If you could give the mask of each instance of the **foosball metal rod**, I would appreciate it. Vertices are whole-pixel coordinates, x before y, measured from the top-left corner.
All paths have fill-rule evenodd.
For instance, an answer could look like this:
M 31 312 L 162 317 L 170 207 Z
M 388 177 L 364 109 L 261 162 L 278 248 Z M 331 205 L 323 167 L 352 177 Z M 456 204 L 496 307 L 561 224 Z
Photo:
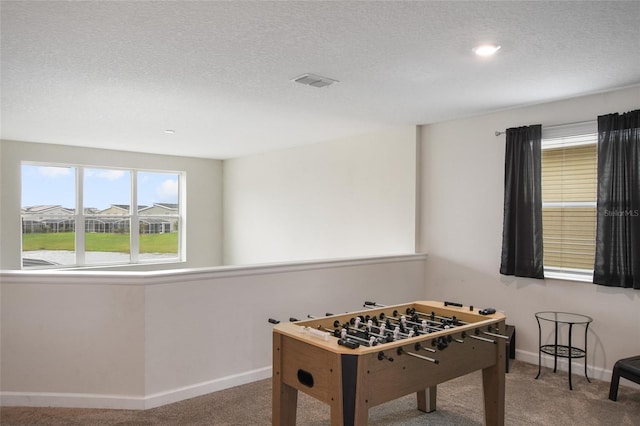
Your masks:
M 420 359 L 431 362 L 435 364 L 439 364 L 439 360 L 409 352 L 405 351 L 403 348 L 399 347 L 397 350 L 397 354 L 400 355 L 404 354 Z
M 325 328 L 326 331 L 339 338 L 343 340 L 353 340 L 357 341 L 362 344 L 368 346 L 372 346 L 372 342 L 376 340 L 372 338 L 372 339 L 368 340 L 348 333 L 337 336 L 335 333 L 335 330 L 330 330 L 332 329 Z
M 490 343 L 496 344 L 497 342 L 494 340 L 478 336 L 474 335 L 467 334 L 463 334 L 462 338 L 466 338 L 466 337 Z
M 376 333 L 366 328 L 360 328 L 350 327 L 349 330 L 353 330 L 358 332 L 367 333 L 375 337 L 386 338 L 386 335 L 380 334 L 381 333 Z M 378 328 L 379 330 L 379 327 L 375 327 Z
M 369 331 L 370 334 L 373 334 L 378 336 L 384 338 L 388 335 L 392 335 L 392 336 L 396 337 L 396 334 L 402 338 L 406 338 L 415 337 L 415 334 L 404 333 L 399 331 L 401 323 L 396 324 L 392 324 L 395 328 L 385 328 L 384 331 L 385 335 L 377 334 L 373 333 Z M 348 328 L 362 332 L 367 332 L 368 330 L 366 329 L 367 325 L 365 324 L 362 326 L 366 328 L 352 327 Z M 373 326 L 372 324 L 372 328 L 377 328 L 380 332 L 381 330 L 380 326 Z M 397 327 L 398 332 L 394 331 Z M 417 334 L 428 334 L 426 333 L 419 333 Z M 411 328 L 410 331 L 414 331 Z
M 423 350 L 428 352 L 435 353 L 436 351 L 435 349 L 422 346 L 420 342 L 417 342 L 414 347 L 414 348 L 416 351 Z
M 369 328 L 377 328 L 379 332 L 382 331 L 381 326 L 371 325 L 360 323 L 365 328 L 355 327 L 350 327 L 350 329 L 354 329 L 363 332 L 367 331 L 371 334 L 376 335 L 380 337 L 387 337 L 371 332 Z M 384 328 L 384 333 L 389 334 L 394 334 L 394 328 Z M 400 325 L 404 325 L 400 322 L 396 320 L 396 324 L 390 324 L 393 326 L 400 328 Z M 400 332 L 403 337 L 414 337 L 408 335 L 410 334 Z M 427 332 L 419 330 L 417 334 L 428 334 Z M 437 331 L 441 331 L 439 328 Z M 388 319 L 391 320 L 391 318 Z
M 444 325 L 442 323 L 438 323 L 434 321 L 426 321 L 429 323 L 435 324 L 438 326 L 434 326 L 426 325 L 426 328 L 430 329 L 434 331 L 443 331 L 444 329 L 445 328 L 440 327 Z M 400 318 L 396 316 L 386 316 L 385 314 L 384 318 L 388 319 L 391 321 L 402 324 L 401 316 Z M 405 322 L 409 324 L 415 325 L 421 328 L 423 328 L 423 327 L 422 323 L 419 323 L 405 319 Z M 429 334 L 429 332 L 424 332 L 424 330 L 422 330 L 421 334 Z
M 429 314 L 427 313 L 417 311 L 413 312 L 419 315 L 424 316 L 431 318 L 432 316 L 429 312 Z M 451 318 L 437 315 L 433 315 L 433 319 L 434 318 L 437 318 L 443 320 L 451 320 Z M 468 322 L 462 321 L 461 320 L 457 320 L 458 323 L 463 325 L 467 325 L 471 323 Z
M 362 328 L 349 327 L 348 330 L 353 330 L 357 332 L 365 333 L 370 335 L 376 337 L 383 339 L 386 339 L 388 335 L 392 335 L 394 330 L 384 329 L 385 334 L 376 333 L 370 330 L 368 327 Z M 370 327 L 373 328 L 377 328 L 380 332 L 380 327 L 374 326 Z
M 344 324 L 340 324 L 338 320 L 334 321 L 334 327 L 338 328 L 340 327 L 348 329 L 352 329 L 363 332 L 366 331 L 373 333 L 371 330 L 372 328 L 376 328 L 380 331 L 382 331 L 381 325 L 374 325 L 370 319 L 367 323 L 362 321 L 360 317 L 356 317 L 351 319 L 351 321 Z
M 499 334 L 483 331 L 482 332 L 483 334 L 488 335 L 494 337 L 501 338 L 505 340 L 509 340 L 509 336 Z
M 407 315 L 401 315 L 400 317 L 396 316 L 386 316 L 385 314 L 385 318 L 387 318 L 391 320 L 394 320 L 403 324 L 403 316 L 404 318 L 404 323 L 405 323 L 418 326 L 422 328 L 424 324 L 407 319 Z M 427 325 L 426 327 L 428 328 L 435 329 L 439 331 L 443 329 L 439 327 L 444 325 L 435 321 L 429 320 L 423 320 L 429 323 L 437 325 L 435 326 L 436 327 Z

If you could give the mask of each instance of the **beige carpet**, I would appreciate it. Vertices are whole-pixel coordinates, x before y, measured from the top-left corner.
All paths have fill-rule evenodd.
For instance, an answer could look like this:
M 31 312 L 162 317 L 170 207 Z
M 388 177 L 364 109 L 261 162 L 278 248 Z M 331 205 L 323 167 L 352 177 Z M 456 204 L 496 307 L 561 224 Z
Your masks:
M 566 371 L 555 373 L 545 368 L 539 380 L 534 380 L 538 366 L 512 360 L 510 371 L 506 376 L 506 425 L 575 426 L 640 426 L 640 391 L 627 386 L 621 387 L 617 402 L 608 400 L 609 383 L 601 381 L 587 382 L 583 375 L 575 374 L 573 378 L 574 390 L 569 391 Z M 271 380 L 264 380 L 145 411 L 45 408 L 4 407 L 0 411 L 1 426 L 20 425 L 248 425 L 271 425 Z M 370 425 L 388 426 L 397 425 L 445 425 L 450 426 L 483 425 L 483 417 L 481 375 L 479 371 L 438 386 L 437 412 L 423 413 L 416 409 L 415 394 L 370 409 Z M 329 407 L 300 392 L 298 407 L 298 426 L 329 425 Z

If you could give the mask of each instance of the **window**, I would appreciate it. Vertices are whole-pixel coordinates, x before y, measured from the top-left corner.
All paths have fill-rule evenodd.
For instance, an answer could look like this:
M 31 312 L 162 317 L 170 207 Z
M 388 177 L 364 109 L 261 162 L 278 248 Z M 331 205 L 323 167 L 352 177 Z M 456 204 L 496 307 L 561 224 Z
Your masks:
M 95 168 L 24 163 L 22 169 L 22 267 L 106 265 L 181 260 L 181 221 L 180 188 L 184 173 L 174 172 L 144 171 L 129 169 Z
M 550 273 L 568 273 L 575 277 L 590 278 L 593 273 L 595 250 L 597 188 L 597 122 L 588 122 L 547 128 L 543 128 L 542 153 L 542 211 L 545 277 Z

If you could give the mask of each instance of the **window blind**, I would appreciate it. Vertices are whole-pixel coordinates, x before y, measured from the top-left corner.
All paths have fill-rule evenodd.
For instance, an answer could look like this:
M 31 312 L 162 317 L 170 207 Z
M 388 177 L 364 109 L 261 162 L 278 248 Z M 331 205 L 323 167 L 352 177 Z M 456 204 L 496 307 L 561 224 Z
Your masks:
M 544 264 L 546 268 L 576 270 L 594 270 L 597 186 L 597 135 L 595 122 L 587 122 L 543 129 L 542 158 L 543 241 L 544 247 Z

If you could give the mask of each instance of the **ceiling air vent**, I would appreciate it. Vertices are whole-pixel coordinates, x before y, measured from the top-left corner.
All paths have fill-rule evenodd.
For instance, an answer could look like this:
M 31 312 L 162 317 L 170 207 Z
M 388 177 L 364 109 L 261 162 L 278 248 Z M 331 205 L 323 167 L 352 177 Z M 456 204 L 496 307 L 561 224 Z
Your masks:
M 293 80 L 298 83 L 311 86 L 320 88 L 328 86 L 339 81 L 331 79 L 330 78 L 322 77 L 312 74 L 305 74 L 298 77 Z

